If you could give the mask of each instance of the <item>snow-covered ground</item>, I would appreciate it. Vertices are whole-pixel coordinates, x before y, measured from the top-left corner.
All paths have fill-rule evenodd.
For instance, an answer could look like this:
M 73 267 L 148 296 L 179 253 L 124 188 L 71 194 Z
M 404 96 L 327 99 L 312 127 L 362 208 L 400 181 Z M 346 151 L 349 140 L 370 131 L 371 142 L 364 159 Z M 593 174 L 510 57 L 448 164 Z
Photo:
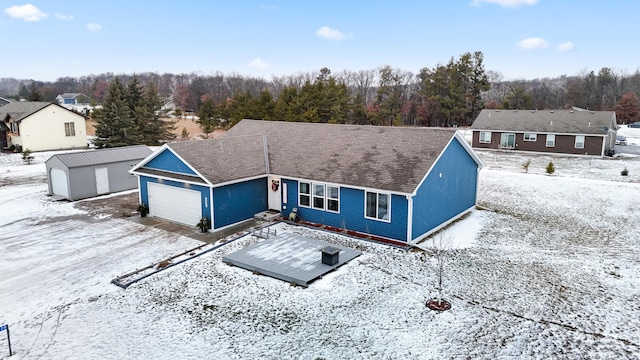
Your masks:
M 0 323 L 10 325 L 13 359 L 149 359 L 164 358 L 259 359 L 440 359 L 444 358 L 517 359 L 638 359 L 640 350 L 640 158 L 597 159 L 478 152 L 487 166 L 481 172 L 478 197 L 481 208 L 449 228 L 446 235 L 456 240 L 444 275 L 444 292 L 453 309 L 439 314 L 425 308 L 425 300 L 435 296 L 435 277 L 425 255 L 309 229 L 278 224 L 278 232 L 289 231 L 359 249 L 364 254 L 305 289 L 221 263 L 222 256 L 259 240 L 249 236 L 202 256 L 159 273 L 124 290 L 109 283 L 110 279 L 198 245 L 198 241 L 121 219 L 89 215 L 69 203 L 48 201 L 43 162 L 50 154 L 36 153 L 36 165 L 22 165 L 19 155 L 0 154 Z M 4 331 L 0 335 L 0 359 L 9 356 Z M 552 160 L 557 168 L 553 176 L 545 175 L 546 164 Z M 529 173 L 524 173 L 521 164 L 531 159 Z M 619 170 L 628 167 L 630 176 L 622 177 Z

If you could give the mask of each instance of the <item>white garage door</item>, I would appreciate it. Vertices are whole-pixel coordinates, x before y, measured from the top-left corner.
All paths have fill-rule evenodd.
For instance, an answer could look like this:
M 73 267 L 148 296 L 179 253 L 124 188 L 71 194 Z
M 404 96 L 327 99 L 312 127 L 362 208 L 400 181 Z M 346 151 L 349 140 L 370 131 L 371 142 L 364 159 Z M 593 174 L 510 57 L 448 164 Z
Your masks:
M 188 226 L 195 227 L 201 218 L 200 192 L 192 190 L 153 183 L 148 183 L 149 213 L 152 216 L 158 217 L 184 224 Z
M 69 197 L 66 173 L 60 169 L 52 168 L 50 171 L 50 177 L 52 189 L 52 194 L 62 196 L 66 198 Z

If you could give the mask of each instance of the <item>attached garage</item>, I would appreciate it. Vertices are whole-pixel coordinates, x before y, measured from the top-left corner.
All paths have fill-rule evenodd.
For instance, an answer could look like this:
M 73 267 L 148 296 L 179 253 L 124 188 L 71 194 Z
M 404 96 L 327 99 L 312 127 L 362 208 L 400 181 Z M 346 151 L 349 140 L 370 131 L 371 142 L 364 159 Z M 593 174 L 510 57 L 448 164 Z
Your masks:
M 201 202 L 201 193 L 193 190 L 155 183 L 148 183 L 149 212 L 151 216 L 157 217 L 194 227 L 202 217 Z
M 123 147 L 56 154 L 45 161 L 48 179 L 49 194 L 61 197 L 73 201 L 105 194 L 135 189 L 137 188 L 137 178 L 127 172 L 133 167 L 153 152 L 146 145 Z

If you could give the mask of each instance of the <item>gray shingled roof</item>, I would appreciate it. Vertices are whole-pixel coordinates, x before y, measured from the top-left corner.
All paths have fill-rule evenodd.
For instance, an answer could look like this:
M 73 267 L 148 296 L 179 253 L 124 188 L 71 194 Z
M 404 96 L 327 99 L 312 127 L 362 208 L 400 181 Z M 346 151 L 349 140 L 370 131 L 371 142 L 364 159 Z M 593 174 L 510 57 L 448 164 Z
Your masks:
M 455 133 L 455 130 L 420 128 L 322 124 L 253 120 L 244 119 L 228 131 L 226 137 L 260 134 L 267 134 L 270 173 L 279 175 L 312 180 L 406 193 L 413 192 Z
M 52 104 L 51 102 L 31 102 L 28 101 L 24 102 L 11 102 L 4 105 L 0 107 L 0 121 L 6 120 L 8 114 L 14 121 L 18 122 L 30 115 Z
M 470 128 L 477 130 L 488 130 L 522 132 L 553 133 L 600 135 L 606 135 L 608 130 L 615 126 L 615 112 L 611 111 L 585 111 L 563 110 L 538 110 L 534 111 L 518 110 L 488 110 L 486 109 L 481 111 Z
M 265 146 L 262 135 L 256 136 L 245 136 L 171 143 L 167 145 L 209 181 L 213 184 L 217 184 L 250 177 L 267 174 L 267 168 L 265 158 Z
M 110 148 L 87 151 L 66 153 L 54 155 L 49 159 L 56 158 L 66 166 L 70 168 L 112 163 L 127 161 L 140 161 L 148 156 L 153 152 L 146 145 L 136 145 L 138 146 L 133 146 Z

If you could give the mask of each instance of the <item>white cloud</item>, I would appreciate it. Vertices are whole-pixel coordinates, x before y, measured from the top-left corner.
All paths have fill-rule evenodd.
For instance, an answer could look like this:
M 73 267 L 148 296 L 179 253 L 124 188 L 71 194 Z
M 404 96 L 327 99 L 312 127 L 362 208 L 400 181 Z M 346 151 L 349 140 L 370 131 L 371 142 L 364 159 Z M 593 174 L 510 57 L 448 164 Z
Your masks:
M 523 5 L 535 5 L 539 0 L 474 0 L 471 4 L 473 6 L 479 6 L 484 3 L 496 4 L 506 8 L 514 8 L 519 7 Z
M 253 59 L 247 66 L 250 68 L 259 69 L 265 69 L 271 66 L 267 63 L 263 61 L 259 58 L 255 58 L 257 59 Z
M 573 43 L 570 41 L 568 41 L 557 46 L 557 50 L 563 52 L 569 51 L 573 49 L 574 47 Z
M 316 35 L 319 37 L 331 40 L 338 40 L 338 41 L 342 40 L 346 38 L 350 38 L 353 36 L 350 34 L 344 34 L 338 30 L 337 29 L 333 29 L 327 26 L 323 26 L 316 31 Z
M 548 47 L 548 43 L 543 39 L 542 38 L 532 37 L 533 38 L 528 38 L 520 41 L 516 43 L 517 46 L 525 50 L 543 49 Z
M 93 23 L 88 23 L 86 26 L 89 31 L 97 31 L 101 29 L 103 27 L 99 24 Z
M 21 19 L 27 22 L 32 22 L 39 21 L 48 17 L 49 15 L 43 12 L 35 6 L 31 4 L 27 4 L 25 5 L 18 5 L 12 6 L 4 10 L 5 13 L 11 17 Z
M 63 20 L 70 21 L 74 19 L 74 16 L 72 15 L 65 15 L 63 14 L 55 13 L 55 17 L 60 20 Z

